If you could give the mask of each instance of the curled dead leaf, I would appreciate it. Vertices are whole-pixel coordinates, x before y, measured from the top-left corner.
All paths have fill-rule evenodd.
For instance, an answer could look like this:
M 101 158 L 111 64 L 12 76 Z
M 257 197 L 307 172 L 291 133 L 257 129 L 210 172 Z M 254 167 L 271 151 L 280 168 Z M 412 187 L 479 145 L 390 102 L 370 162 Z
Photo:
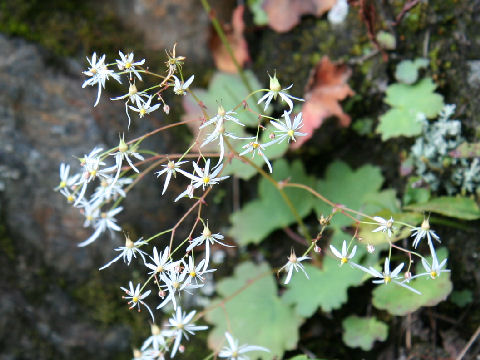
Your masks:
M 297 148 L 312 136 L 314 130 L 320 127 L 325 119 L 331 116 L 335 116 L 339 119 L 340 125 L 345 127 L 349 125 L 351 121 L 350 115 L 345 114 L 339 102 L 349 96 L 354 95 L 354 92 L 346 82 L 351 75 L 351 70 L 346 64 L 338 64 L 332 63 L 328 57 L 324 56 L 322 59 L 311 72 L 306 88 L 305 97 L 305 102 L 302 107 L 304 127 L 300 130 L 309 135 L 299 138 L 292 146 L 292 148 Z

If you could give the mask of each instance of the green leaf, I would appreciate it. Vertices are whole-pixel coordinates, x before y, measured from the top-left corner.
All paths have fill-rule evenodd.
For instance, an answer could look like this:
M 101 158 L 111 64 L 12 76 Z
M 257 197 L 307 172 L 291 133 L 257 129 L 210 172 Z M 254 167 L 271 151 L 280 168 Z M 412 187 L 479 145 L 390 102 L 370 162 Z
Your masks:
M 430 212 L 440 214 L 445 216 L 468 220 L 475 220 L 480 218 L 480 209 L 474 199 L 462 197 L 437 197 L 425 203 L 413 204 L 405 207 L 405 209 L 420 212 Z
M 393 107 L 380 118 L 380 123 L 376 131 L 382 135 L 382 140 L 400 136 L 415 136 L 421 134 L 422 130 L 422 124 L 417 118 L 420 113 L 429 118 L 433 118 L 437 116 L 442 109 L 444 105 L 442 96 L 434 92 L 436 86 L 430 78 L 426 78 L 413 85 L 401 84 L 393 84 L 388 87 L 386 94 L 385 102 Z
M 286 303 L 294 305 L 297 313 L 305 317 L 309 317 L 313 315 L 319 307 L 325 312 L 340 308 L 348 300 L 347 291 L 350 286 L 358 286 L 363 283 L 364 277 L 364 273 L 347 264 L 340 266 L 339 259 L 329 256 L 324 256 L 321 269 L 305 263 L 304 267 L 310 279 L 307 279 L 302 272 L 294 273 L 290 283 L 282 298 Z M 349 241 L 350 235 L 337 231 L 331 244 L 340 250 L 344 239 Z M 353 261 L 357 262 L 366 252 L 363 246 L 359 246 L 358 250 Z
M 226 165 L 222 175 L 229 175 L 233 174 L 240 178 L 247 180 L 254 176 L 257 172 L 257 170 L 248 164 L 241 161 L 241 160 L 235 158 Z M 264 152 L 268 159 L 271 161 L 282 156 L 288 149 L 288 142 L 285 142 L 267 147 Z M 275 128 L 269 124 L 263 132 L 261 138 L 261 144 L 270 141 L 269 136 Z M 264 159 L 258 154 L 252 158 L 251 154 L 246 154 L 245 157 L 249 157 L 254 163 L 260 167 L 266 168 Z M 245 149 L 241 147 L 248 142 L 244 141 L 241 142 L 235 141 L 234 149 L 239 153 Z M 231 140 L 232 143 L 235 140 Z
M 372 302 L 375 307 L 379 309 L 388 311 L 392 315 L 402 316 L 413 312 L 423 306 L 435 306 L 440 302 L 446 299 L 453 287 L 450 277 L 450 273 L 443 273 L 438 278 L 432 279 L 428 276 L 423 276 L 412 280 L 408 285 L 421 292 L 420 296 L 394 283 L 383 284 L 374 289 Z M 447 257 L 447 251 L 444 247 L 436 251 L 439 263 Z M 422 273 L 426 271 L 419 263 L 416 267 L 417 273 Z M 431 259 L 427 260 L 431 263 Z
M 248 353 L 251 358 L 269 360 L 275 357 L 282 358 L 284 351 L 295 349 L 298 339 L 298 329 L 302 322 L 301 318 L 277 296 L 277 286 L 272 275 L 272 269 L 265 263 L 258 265 L 248 262 L 240 265 L 236 268 L 233 276 L 222 280 L 218 282 L 217 289 L 220 298 L 214 300 L 211 306 L 213 310 L 206 312 L 206 320 L 216 327 L 209 333 L 208 342 L 211 349 L 218 350 L 224 342 L 224 333 L 228 331 L 242 343 L 252 344 L 267 347 L 271 353 L 259 352 Z M 218 306 L 223 300 L 223 306 Z
M 235 239 L 238 244 L 243 245 L 250 243 L 259 243 L 273 231 L 290 225 L 297 221 L 276 187 L 266 179 L 262 178 L 259 182 L 259 199 L 249 202 L 240 210 L 232 214 L 230 218 L 232 225 L 229 234 Z M 274 170 L 272 175 L 275 180 L 280 181 L 288 179 L 292 182 L 302 183 L 308 186 L 313 186 L 314 182 L 313 178 L 306 175 L 303 165 L 300 161 L 294 161 L 290 167 L 285 159 L 279 159 L 272 164 Z M 313 206 L 314 201 L 313 196 L 303 189 L 285 188 L 285 191 L 301 218 L 309 214 Z
M 388 326 L 374 317 L 366 317 L 364 318 L 356 316 L 350 316 L 342 321 L 343 333 L 342 339 L 346 345 L 353 348 L 358 347 L 365 351 L 371 350 L 375 341 L 385 341 L 388 336 Z
M 473 295 L 471 290 L 464 289 L 466 290 L 458 291 L 453 291 L 450 297 L 450 300 L 455 304 L 460 307 L 463 307 L 469 304 L 473 301 Z
M 363 205 L 370 203 L 369 211 L 373 210 L 378 212 L 382 207 L 377 201 L 376 197 L 383 182 L 383 177 L 379 168 L 371 165 L 365 165 L 353 171 L 345 162 L 337 161 L 331 164 L 327 169 L 324 180 L 319 180 L 316 188 L 318 192 L 330 200 L 337 204 L 342 204 L 354 210 L 366 210 Z M 326 216 L 330 214 L 332 210 L 330 206 L 319 200 L 315 201 L 315 210 L 319 218 L 322 214 Z M 341 214 L 336 214 L 333 218 L 332 225 L 336 227 L 349 226 L 353 220 Z M 390 197 L 392 193 L 383 195 L 385 198 L 380 203 L 385 200 L 389 203 L 388 206 L 391 207 L 391 199 L 385 199 Z
M 472 158 L 479 157 L 480 155 L 480 143 L 470 143 L 464 142 L 451 152 L 450 155 L 455 158 Z
M 418 77 L 418 69 L 428 66 L 428 60 L 424 59 L 417 59 L 414 61 L 406 60 L 399 63 L 397 66 L 395 74 L 397 81 L 402 82 L 406 84 L 412 84 L 416 82 Z
M 262 0 L 248 0 L 248 5 L 253 15 L 253 21 L 255 25 L 264 26 L 262 25 L 267 25 L 269 21 L 267 13 L 264 11 L 262 6 L 264 1 Z

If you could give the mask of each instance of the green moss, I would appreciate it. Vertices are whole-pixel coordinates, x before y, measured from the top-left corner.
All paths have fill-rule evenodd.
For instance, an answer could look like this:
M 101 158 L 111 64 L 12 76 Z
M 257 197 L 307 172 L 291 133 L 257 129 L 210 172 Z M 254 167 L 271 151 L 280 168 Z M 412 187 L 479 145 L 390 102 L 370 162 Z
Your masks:
M 125 27 L 120 22 L 112 13 L 101 9 L 93 0 L 77 1 L 51 0 L 20 0 L 0 3 L 0 32 L 13 36 L 19 36 L 31 41 L 37 42 L 57 55 L 70 56 L 88 53 L 97 48 L 101 48 L 103 52 L 117 54 L 118 49 L 131 48 L 138 49 L 141 37 Z

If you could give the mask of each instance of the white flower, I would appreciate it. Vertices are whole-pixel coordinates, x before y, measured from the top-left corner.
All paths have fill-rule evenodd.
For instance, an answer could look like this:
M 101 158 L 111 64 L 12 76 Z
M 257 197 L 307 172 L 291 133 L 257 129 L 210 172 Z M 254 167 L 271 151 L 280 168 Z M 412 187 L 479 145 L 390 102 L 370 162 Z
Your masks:
M 95 147 L 89 154 L 84 156 L 81 160 L 81 166 L 84 168 L 81 177 L 80 175 L 78 182 L 74 185 L 82 185 L 82 186 L 74 204 L 76 207 L 83 198 L 85 194 L 86 190 L 88 184 L 99 176 L 104 178 L 108 178 L 109 176 L 110 169 L 106 169 L 100 170 L 100 166 L 106 165 L 100 158 L 100 154 L 103 149 Z
M 97 98 L 94 107 L 98 104 L 101 93 L 101 89 L 105 87 L 105 82 L 111 76 L 120 83 L 120 78 L 118 74 L 115 74 L 113 70 L 109 70 L 104 63 L 105 55 L 104 55 L 97 60 L 96 53 L 93 53 L 91 60 L 86 57 L 91 67 L 87 70 L 82 73 L 86 75 L 91 77 L 82 84 L 82 89 L 89 85 L 93 86 L 98 83 L 98 89 Z
M 134 356 L 132 360 L 161 360 L 165 358 L 160 357 L 159 359 L 159 356 L 158 351 L 153 350 L 155 351 L 149 350 L 141 351 L 137 349 L 133 349 L 133 356 Z
M 163 307 L 171 301 L 175 310 L 177 307 L 177 303 L 175 297 L 175 295 L 181 291 L 182 289 L 181 285 L 185 279 L 186 273 L 185 271 L 181 271 L 177 266 L 174 270 L 167 271 L 166 275 L 161 279 L 166 283 L 162 287 L 166 288 L 168 292 L 167 297 L 157 306 L 157 310 Z
M 134 243 L 127 235 L 125 244 L 126 245 L 113 250 L 122 252 L 116 257 L 98 270 L 102 270 L 106 268 L 123 257 L 123 261 L 128 265 L 130 265 L 132 258 L 136 258 L 136 253 L 140 254 L 145 264 L 145 259 L 144 255 L 148 255 L 145 252 L 139 249 L 140 246 L 149 244 L 141 239 L 141 238 Z
M 100 203 L 104 202 L 108 202 L 112 200 L 115 200 L 119 197 L 126 197 L 126 193 L 122 188 L 132 183 L 134 179 L 130 178 L 121 178 L 114 182 L 114 177 L 110 178 L 103 178 L 99 186 L 97 186 L 91 198 L 90 202 L 96 202 Z
M 353 258 L 355 254 L 357 249 L 356 245 L 352 248 L 351 252 L 348 256 L 347 243 L 344 239 L 342 246 L 342 250 L 341 254 L 333 245 L 330 245 L 330 248 L 333 254 L 340 259 L 340 265 L 342 265 L 348 262 L 349 262 L 349 260 Z
M 229 137 L 233 139 L 253 139 L 256 137 L 248 137 L 244 138 L 238 137 L 235 135 L 225 130 L 225 127 L 223 121 L 218 123 L 213 132 L 209 134 L 205 140 L 200 147 L 202 147 L 208 144 L 209 143 L 219 139 L 220 156 L 217 164 L 221 163 L 223 159 L 224 155 L 224 136 Z
M 129 102 L 133 104 L 141 103 L 143 99 L 141 98 L 148 98 L 148 94 L 147 94 L 143 92 L 138 92 L 137 88 L 134 83 L 130 83 L 129 87 L 129 91 L 127 94 L 117 97 L 110 99 L 113 100 L 119 100 L 128 99 L 125 103 L 125 111 L 127 115 L 129 121 L 128 124 L 128 128 L 130 127 L 131 119 L 128 110 L 128 104 Z
M 152 346 L 154 350 L 158 350 L 161 349 L 166 346 L 166 343 L 164 335 L 162 331 L 156 324 L 152 324 L 151 327 L 151 336 L 145 340 L 141 348 L 142 351 L 144 351 L 150 346 Z
M 151 316 L 153 321 L 154 321 L 154 316 L 150 308 L 143 300 L 144 299 L 149 295 L 151 291 L 150 290 L 146 291 L 143 295 L 140 292 L 141 285 L 139 283 L 135 289 L 134 288 L 133 284 L 130 280 L 129 285 L 129 289 L 127 289 L 123 287 L 121 287 L 122 290 L 126 292 L 127 296 L 122 296 L 123 299 L 129 300 L 128 303 L 130 306 L 131 304 L 130 309 L 134 308 L 136 305 L 138 308 L 139 313 L 141 310 L 140 305 L 144 305 L 148 310 Z
M 330 10 L 327 17 L 330 23 L 333 24 L 338 24 L 342 23 L 345 19 L 348 13 L 348 5 L 347 0 L 338 0 L 335 4 Z
M 175 161 L 168 161 L 167 165 L 161 165 L 165 168 L 155 173 L 157 176 L 157 178 L 161 176 L 162 174 L 167 173 L 162 193 L 162 195 L 164 194 L 169 184 L 170 180 L 172 176 L 176 177 L 176 170 L 178 170 L 180 166 L 181 165 L 187 162 L 188 161 L 173 162 Z
M 80 202 L 81 211 L 83 214 L 85 218 L 85 220 L 82 227 L 86 227 L 93 226 L 100 216 L 100 208 L 99 203 L 93 202 L 89 202 L 84 199 Z
M 276 100 L 277 96 L 280 95 L 281 99 L 287 103 L 290 109 L 289 114 L 293 109 L 293 103 L 291 99 L 300 101 L 304 101 L 303 99 L 297 98 L 290 95 L 285 91 L 288 90 L 293 86 L 293 84 L 288 87 L 284 89 L 281 89 L 281 85 L 276 77 L 275 73 L 273 78 L 269 74 L 270 82 L 270 90 L 258 101 L 258 105 L 259 104 L 265 101 L 264 112 L 267 109 L 272 99 Z
M 301 269 L 307 278 L 308 279 L 309 279 L 308 275 L 305 270 L 303 266 L 300 262 L 307 259 L 312 259 L 309 257 L 305 256 L 297 258 L 295 253 L 292 248 L 291 254 L 288 258 L 288 262 L 281 268 L 280 268 L 279 272 L 283 270 L 287 271 L 287 276 L 285 280 L 284 284 L 288 284 L 289 283 L 292 276 L 293 269 L 294 270 L 298 273 L 298 269 Z
M 262 156 L 268 167 L 271 174 L 273 172 L 272 167 L 268 159 L 264 153 L 266 147 L 276 142 L 276 140 L 275 140 L 265 144 L 260 144 L 259 142 L 255 141 L 256 142 L 251 142 L 243 146 L 245 150 L 238 155 L 242 156 L 248 153 L 252 153 L 252 157 L 254 157 L 256 153 Z
M 119 208 L 112 209 L 107 212 L 101 212 L 101 213 L 94 225 L 96 229 L 94 233 L 86 240 L 78 244 L 77 246 L 82 247 L 86 246 L 95 241 L 99 237 L 101 233 L 105 232 L 107 229 L 111 231 L 121 231 L 121 229 L 116 223 L 116 219 L 113 217 L 123 210 L 123 207 L 117 207 Z
M 205 279 L 202 275 L 208 273 L 216 271 L 216 269 L 212 269 L 206 270 L 205 263 L 206 259 L 203 259 L 195 266 L 194 260 L 192 256 L 189 256 L 188 265 L 186 264 L 184 271 L 188 276 L 182 285 L 181 290 L 188 287 L 192 287 L 196 288 L 199 287 L 203 287 Z
M 247 356 L 241 355 L 247 352 L 254 351 L 258 351 L 271 352 L 267 348 L 259 346 L 245 344 L 240 346 L 238 344 L 238 340 L 234 339 L 230 333 L 226 332 L 225 335 L 229 346 L 225 346 L 219 353 L 218 356 L 221 358 L 227 358 L 231 360 L 247 360 L 251 359 Z
M 183 83 L 174 75 L 172 75 L 174 79 L 174 93 L 178 95 L 186 95 L 186 91 L 193 81 L 194 79 L 194 75 L 191 76 L 187 81 Z
M 117 171 L 114 179 L 113 184 L 118 180 L 120 173 L 122 165 L 123 160 L 125 159 L 133 170 L 138 173 L 140 172 L 134 165 L 129 156 L 132 156 L 139 160 L 143 161 L 145 157 L 136 152 L 136 146 L 132 146 L 130 147 L 125 143 L 124 138 L 124 133 L 119 141 L 118 151 L 116 153 L 110 154 L 115 157 L 115 159 Z
M 174 357 L 180 345 L 183 335 L 189 340 L 188 334 L 195 335 L 195 331 L 207 330 L 209 326 L 198 326 L 194 324 L 190 324 L 197 311 L 191 311 L 187 316 L 185 312 L 182 314 L 181 306 L 178 306 L 175 315 L 169 319 L 170 326 L 174 328 L 174 333 L 175 339 L 171 354 L 171 358 Z
M 78 179 L 80 175 L 76 174 L 70 178 L 69 173 L 70 169 L 70 165 L 61 162 L 59 171 L 60 175 L 60 181 L 59 185 L 53 190 L 57 191 L 64 188 L 73 186 L 78 180 Z
M 202 129 L 206 127 L 211 124 L 215 124 L 215 126 L 222 124 L 226 121 L 230 121 L 234 122 L 239 125 L 244 126 L 246 126 L 245 125 L 232 115 L 237 113 L 236 112 L 230 111 L 226 112 L 224 108 L 220 105 L 217 111 L 217 115 L 207 121 L 198 128 Z
M 392 232 L 395 228 L 393 226 L 394 220 L 392 217 L 388 220 L 378 216 L 373 217 L 373 218 L 380 226 L 373 230 L 372 232 L 380 232 L 378 231 L 386 232 L 390 238 L 392 236 Z
M 129 105 L 129 108 L 134 111 L 139 113 L 139 117 L 142 118 L 146 115 L 144 114 L 149 114 L 154 111 L 158 109 L 160 107 L 160 103 L 156 104 L 152 106 L 150 105 L 153 98 L 153 95 L 152 95 L 148 97 L 148 100 L 144 101 L 146 100 L 140 99 L 137 103 L 137 107 L 136 107 Z
M 154 247 L 153 252 L 153 257 L 150 257 L 154 264 L 146 263 L 145 262 L 145 266 L 152 270 L 149 274 L 158 274 L 162 280 L 163 280 L 166 275 L 166 272 L 173 271 L 178 264 L 178 262 L 173 262 L 170 258 L 169 246 L 167 246 L 162 253 L 157 251 L 156 247 Z
M 193 165 L 196 175 L 191 174 L 181 169 L 176 170 L 192 180 L 192 186 L 195 188 L 202 186 L 203 190 L 208 186 L 212 186 L 219 183 L 221 181 L 228 178 L 230 176 L 226 176 L 218 178 L 217 177 L 221 170 L 222 170 L 223 164 L 219 166 L 210 174 L 210 159 L 208 159 L 205 164 L 205 168 L 201 169 L 194 161 Z
M 432 244 L 432 237 L 440 243 L 440 239 L 438 235 L 432 230 L 431 231 L 429 221 L 428 219 L 424 219 L 420 227 L 416 227 L 412 229 L 412 235 L 410 236 L 414 237 L 413 246 L 416 249 L 418 245 L 421 240 L 422 239 L 426 237 L 429 244 L 429 245 Z
M 432 262 L 431 266 L 424 257 L 421 260 L 422 264 L 426 272 L 424 273 L 419 274 L 411 278 L 414 278 L 426 275 L 431 277 L 433 279 L 439 277 L 442 272 L 450 272 L 450 270 L 446 269 L 442 269 L 446 266 L 447 260 L 447 258 L 443 260 L 439 265 L 438 260 L 436 253 L 433 247 L 431 247 Z
M 134 62 L 133 60 L 134 54 L 130 53 L 126 57 L 120 50 L 119 53 L 121 60 L 116 60 L 119 70 L 124 71 L 124 70 L 128 73 L 130 74 L 130 79 L 132 79 L 132 73 L 136 76 L 137 76 L 139 80 L 142 80 L 141 76 L 138 71 L 138 70 L 135 69 L 135 66 L 140 66 L 144 64 L 145 63 L 145 59 L 140 60 L 142 61 Z
M 302 112 L 295 116 L 293 123 L 290 118 L 289 112 L 284 111 L 283 117 L 285 118 L 285 123 L 272 120 L 270 122 L 277 130 L 273 131 L 280 134 L 275 140 L 275 142 L 280 143 L 286 139 L 296 141 L 295 136 L 305 136 L 308 134 L 297 131 L 303 127 L 302 118 Z
M 355 266 L 366 272 L 379 279 L 378 280 L 374 280 L 371 282 L 378 284 L 383 284 L 381 283 L 389 284 L 391 281 L 417 294 L 421 295 L 421 293 L 415 289 L 399 281 L 398 279 L 402 279 L 402 277 L 398 275 L 404 266 L 404 263 L 402 263 L 395 268 L 391 273 L 390 270 L 390 265 L 389 258 L 385 258 L 384 271 L 385 272 L 381 273 L 372 267 L 366 268 L 359 265 Z
M 191 244 L 187 247 L 186 252 L 190 251 L 194 248 L 205 243 L 205 250 L 206 252 L 205 257 L 206 261 L 204 267 L 204 272 L 208 268 L 210 253 L 210 245 L 213 245 L 215 243 L 228 247 L 234 247 L 221 242 L 224 238 L 224 236 L 218 233 L 213 235 L 210 229 L 209 230 L 208 225 L 205 225 L 201 235 L 192 240 Z

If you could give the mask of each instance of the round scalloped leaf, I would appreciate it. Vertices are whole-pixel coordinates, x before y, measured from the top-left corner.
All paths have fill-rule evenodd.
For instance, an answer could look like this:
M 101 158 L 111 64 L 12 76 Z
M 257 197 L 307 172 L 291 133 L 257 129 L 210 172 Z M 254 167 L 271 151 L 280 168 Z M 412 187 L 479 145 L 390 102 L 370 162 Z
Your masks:
M 259 199 L 249 202 L 240 209 L 231 215 L 232 228 L 229 233 L 239 245 L 246 245 L 249 243 L 259 243 L 274 230 L 288 226 L 296 222 L 295 218 L 276 187 L 266 179 L 262 178 L 259 182 Z M 289 178 L 291 182 L 301 183 L 312 187 L 314 183 L 314 179 L 306 174 L 303 165 L 300 161 L 294 161 L 290 166 L 285 159 L 279 159 L 273 163 L 273 167 L 274 171 L 272 175 L 275 180 L 280 181 Z M 300 216 L 303 217 L 309 214 L 313 206 L 314 200 L 312 195 L 302 189 L 290 188 L 284 188 L 287 195 Z M 265 221 L 265 214 L 268 214 L 268 221 Z
M 385 341 L 388 336 L 388 326 L 374 317 L 366 317 L 350 316 L 342 321 L 343 333 L 342 340 L 348 346 L 353 348 L 360 347 L 362 350 L 367 351 L 371 350 L 375 341 Z
M 413 312 L 423 306 L 435 306 L 440 302 L 446 299 L 452 290 L 453 286 L 450 277 L 450 273 L 443 273 L 438 278 L 432 279 L 428 276 L 424 276 L 412 280 L 408 285 L 421 292 L 420 296 L 394 283 L 384 284 L 377 287 L 373 292 L 373 297 L 372 301 L 374 306 L 379 309 L 387 311 L 393 315 L 403 316 Z M 447 256 L 447 252 L 445 248 L 437 250 L 437 255 L 439 263 Z M 416 266 L 417 273 L 426 272 L 420 264 Z M 432 259 L 427 259 L 430 264 Z
M 303 320 L 286 304 L 277 295 L 277 286 L 272 275 L 272 269 L 266 264 L 256 265 L 250 262 L 240 264 L 236 269 L 232 277 L 224 279 L 218 282 L 217 291 L 220 297 L 213 301 L 211 306 L 207 309 L 206 320 L 216 327 L 209 333 L 208 340 L 209 347 L 213 350 L 218 350 L 224 343 L 224 334 L 227 330 L 243 343 L 254 344 L 268 348 L 272 352 L 253 352 L 248 354 L 251 358 L 267 360 L 282 358 L 284 351 L 295 349 L 298 341 L 298 330 Z

